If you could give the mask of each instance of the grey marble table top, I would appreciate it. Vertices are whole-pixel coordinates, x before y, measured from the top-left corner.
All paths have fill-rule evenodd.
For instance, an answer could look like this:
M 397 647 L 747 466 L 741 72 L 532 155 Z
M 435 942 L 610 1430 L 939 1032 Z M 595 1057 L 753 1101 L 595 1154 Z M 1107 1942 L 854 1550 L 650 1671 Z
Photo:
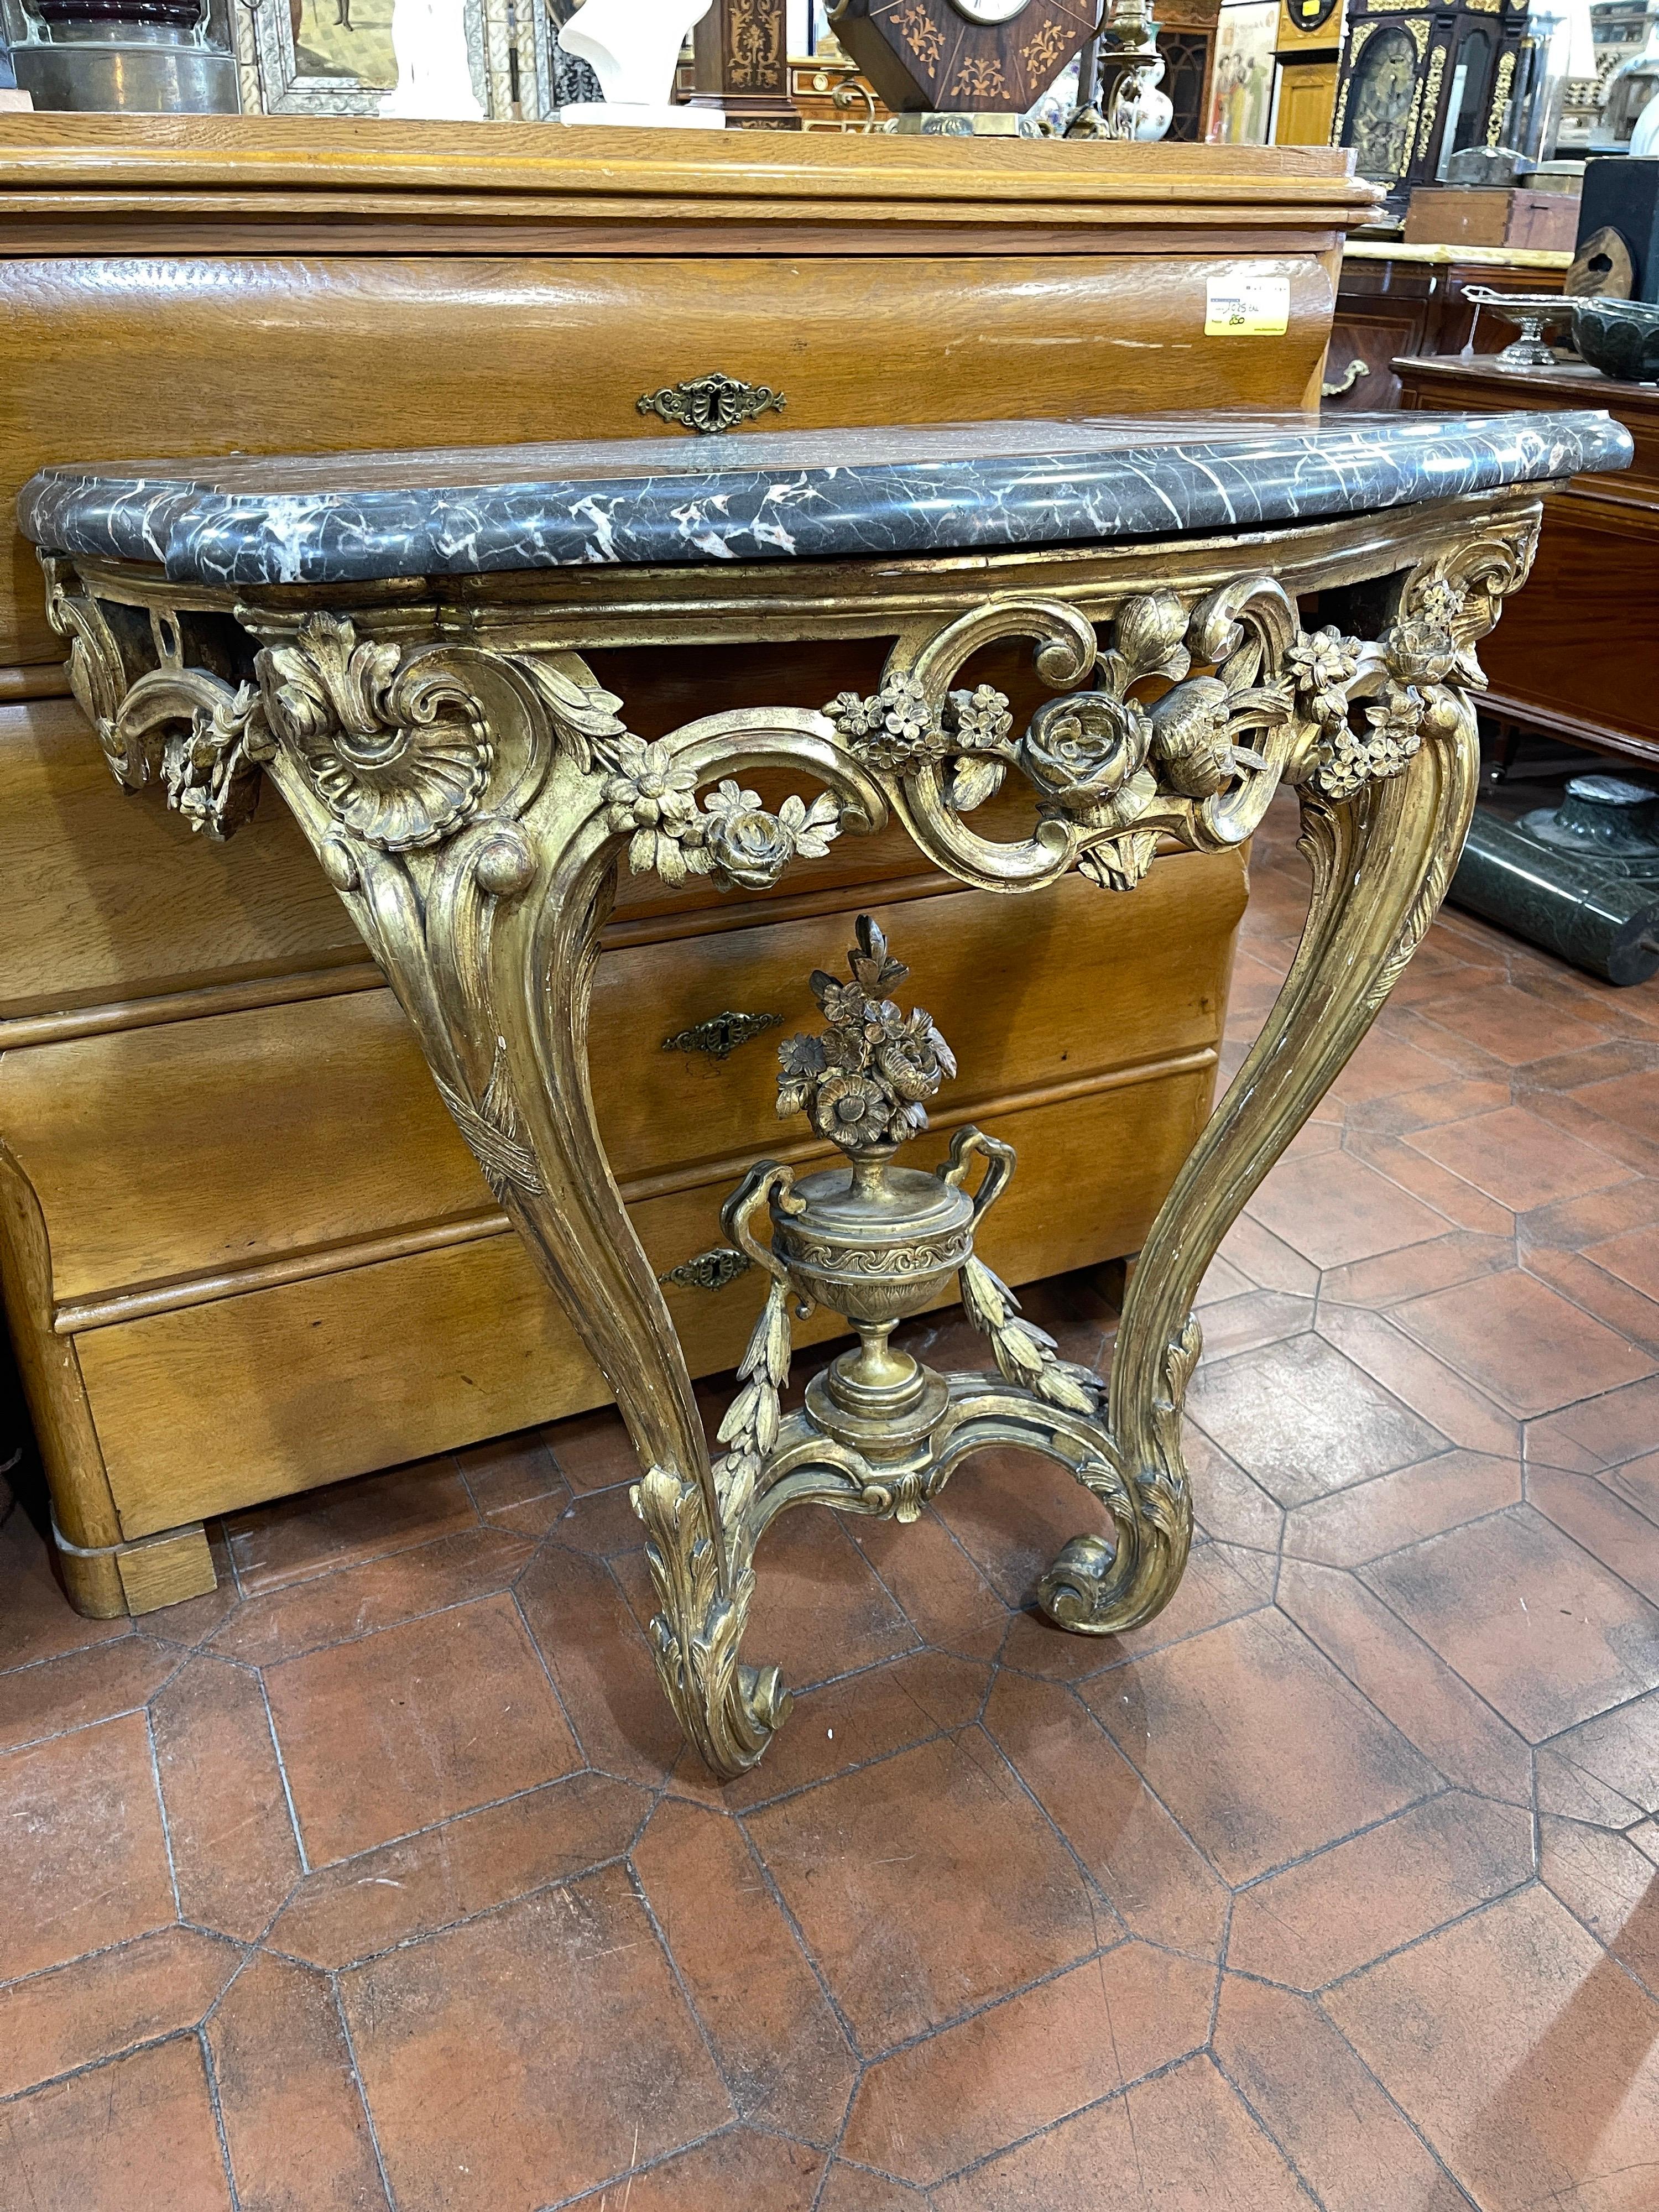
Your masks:
M 1628 465 L 1631 438 L 1606 412 L 1579 410 L 1474 416 L 1408 413 L 1152 416 L 646 438 L 553 445 L 52 467 L 33 477 L 18 501 L 27 537 L 50 551 L 160 564 L 174 580 L 228 586 L 328 584 L 605 563 L 651 564 L 870 556 L 1081 544 L 1307 523 Z

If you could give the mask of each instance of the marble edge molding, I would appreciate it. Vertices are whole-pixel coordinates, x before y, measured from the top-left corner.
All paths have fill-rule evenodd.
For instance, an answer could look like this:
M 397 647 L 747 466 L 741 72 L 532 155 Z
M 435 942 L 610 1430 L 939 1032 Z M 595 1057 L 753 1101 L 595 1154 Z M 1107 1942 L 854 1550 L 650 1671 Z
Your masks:
M 1422 415 L 1231 433 L 961 459 L 743 468 L 739 440 L 689 471 L 441 488 L 404 487 L 270 495 L 221 490 L 201 477 L 137 477 L 110 468 L 54 467 L 34 476 L 17 500 L 23 533 L 43 550 L 161 565 L 173 581 L 233 586 L 345 583 L 591 565 L 657 565 L 890 556 L 1096 542 L 1320 520 L 1627 466 L 1634 450 L 1628 430 L 1603 410 L 1577 410 L 1479 416 Z

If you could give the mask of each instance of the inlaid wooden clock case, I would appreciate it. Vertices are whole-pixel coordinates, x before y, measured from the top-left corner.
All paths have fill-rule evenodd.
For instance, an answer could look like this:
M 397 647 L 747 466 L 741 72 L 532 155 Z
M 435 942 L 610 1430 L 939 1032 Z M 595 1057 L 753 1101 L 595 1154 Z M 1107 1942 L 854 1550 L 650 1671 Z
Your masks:
M 638 398 L 713 370 L 782 392 L 790 426 L 1316 404 L 1342 234 L 1372 204 L 1336 152 L 595 132 L 335 122 L 39 117 L 12 123 L 0 168 L 0 485 L 9 553 L 0 587 L 0 857 L 9 898 L 0 971 L 0 1212 L 8 1317 L 48 1470 L 68 1585 L 84 1610 L 146 1610 L 208 1584 L 203 1517 L 600 1403 L 605 1387 L 539 1285 L 444 1112 L 395 1006 L 280 807 L 216 851 L 109 782 L 65 690 L 33 556 L 9 521 L 20 483 L 51 460 L 185 451 L 329 449 L 662 431 Z M 1022 901 L 964 890 L 926 870 L 903 841 L 863 841 L 753 899 L 626 884 L 599 963 L 592 1063 L 607 1138 L 647 1250 L 662 1272 L 694 1370 L 729 1366 L 751 1318 L 744 1290 L 698 1287 L 698 1258 L 721 1243 L 718 1206 L 771 1122 L 772 1031 L 726 1016 L 805 1016 L 801 980 L 862 906 L 891 921 L 978 1079 L 951 1107 L 1022 1144 L 1030 1165 L 987 1255 L 1013 1281 L 1134 1251 L 1208 1106 L 1244 875 L 1236 855 L 1172 857 L 1127 901 L 1073 879 Z M 646 732 L 714 703 L 818 695 L 811 647 L 693 647 L 653 659 L 619 635 L 605 659 Z M 1289 276 L 1291 309 L 1283 337 L 1206 340 L 1205 279 L 1243 267 Z M 989 965 L 1031 976 L 1017 1018 L 992 1026 L 971 980 Z M 1102 1044 L 1080 1058 L 1066 1009 L 1083 999 Z
M 1337 81 L 1332 140 L 1356 149 L 1361 170 L 1387 188 L 1392 210 L 1402 210 L 1412 187 L 1436 179 L 1446 152 L 1499 144 L 1516 80 L 1521 41 L 1528 22 L 1525 0 L 1346 0 L 1346 28 Z

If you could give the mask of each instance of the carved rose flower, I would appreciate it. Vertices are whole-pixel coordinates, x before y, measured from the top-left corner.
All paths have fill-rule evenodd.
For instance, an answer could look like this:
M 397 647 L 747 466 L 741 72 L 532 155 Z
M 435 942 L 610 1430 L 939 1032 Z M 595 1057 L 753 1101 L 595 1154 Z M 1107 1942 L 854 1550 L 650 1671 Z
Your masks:
M 948 695 L 957 738 L 963 745 L 997 745 L 1006 739 L 1012 729 L 1012 717 L 1007 696 L 983 683 L 970 692 L 964 689 L 953 691 Z
M 1170 786 L 1185 797 L 1201 799 L 1218 793 L 1237 772 L 1229 734 L 1231 698 L 1224 682 L 1203 676 L 1177 685 L 1156 703 L 1150 713 L 1152 754 L 1164 763 Z
M 750 889 L 766 889 L 775 883 L 794 853 L 794 839 L 780 817 L 763 809 L 757 793 L 742 789 L 734 780 L 725 780 L 706 802 L 703 835 L 711 865 L 734 884 Z
M 1394 624 L 1384 641 L 1384 661 L 1391 676 L 1401 685 L 1440 683 L 1450 673 L 1456 659 L 1456 647 L 1443 629 L 1425 617 L 1417 617 Z
M 1027 774 L 1039 790 L 1073 810 L 1086 808 L 1115 793 L 1142 766 L 1151 738 L 1146 714 L 1135 701 L 1120 701 L 1103 692 L 1092 692 L 1049 702 L 1036 714 L 1022 744 L 1022 760 Z
M 874 1066 L 902 1101 L 920 1102 L 935 1095 L 943 1081 L 957 1073 L 957 1063 L 947 1043 L 927 1012 L 917 1007 L 906 1022 L 900 1018 L 874 1050 Z
M 705 803 L 705 813 L 700 826 L 709 866 L 730 884 L 749 889 L 769 889 L 793 857 L 822 858 L 839 830 L 839 812 L 834 798 L 823 793 L 809 806 L 796 794 L 787 799 L 775 816 L 763 808 L 757 793 L 742 789 L 734 780 L 726 779 Z
M 864 1075 L 832 1072 L 817 1083 L 811 1107 L 811 1118 L 819 1133 L 839 1142 L 866 1145 L 879 1142 L 887 1133 L 891 1115 L 890 1102 L 879 1085 Z

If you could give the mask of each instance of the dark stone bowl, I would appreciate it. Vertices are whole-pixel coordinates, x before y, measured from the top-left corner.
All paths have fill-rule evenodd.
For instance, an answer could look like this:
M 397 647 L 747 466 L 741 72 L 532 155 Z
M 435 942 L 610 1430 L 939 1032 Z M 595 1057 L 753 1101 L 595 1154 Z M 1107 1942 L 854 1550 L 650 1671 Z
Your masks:
M 1574 342 L 1583 360 L 1611 378 L 1636 383 L 1659 380 L 1659 304 L 1601 298 L 1579 299 L 1574 305 Z

